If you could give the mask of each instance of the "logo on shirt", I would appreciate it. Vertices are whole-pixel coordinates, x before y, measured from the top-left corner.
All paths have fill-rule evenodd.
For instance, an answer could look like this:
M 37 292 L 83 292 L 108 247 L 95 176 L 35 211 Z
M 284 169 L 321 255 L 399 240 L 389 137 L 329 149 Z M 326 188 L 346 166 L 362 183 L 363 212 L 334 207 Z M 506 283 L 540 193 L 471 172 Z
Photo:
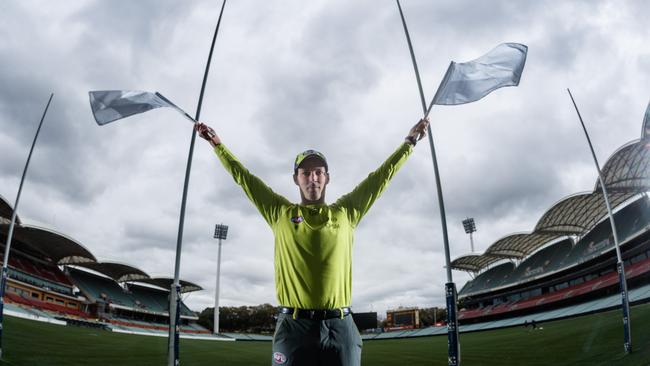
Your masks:
M 304 220 L 303 216 L 295 216 L 290 218 L 291 222 L 295 224 L 298 224 L 304 221 Z
M 273 359 L 276 364 L 281 364 L 279 365 L 285 364 L 287 360 L 286 356 L 282 353 L 278 352 L 275 352 L 273 355 Z

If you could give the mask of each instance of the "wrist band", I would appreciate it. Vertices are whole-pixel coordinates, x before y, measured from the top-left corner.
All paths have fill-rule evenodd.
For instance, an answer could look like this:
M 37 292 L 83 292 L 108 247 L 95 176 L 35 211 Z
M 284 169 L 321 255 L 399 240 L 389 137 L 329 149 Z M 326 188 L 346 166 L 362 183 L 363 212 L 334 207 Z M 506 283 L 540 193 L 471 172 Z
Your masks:
M 417 142 L 417 139 L 413 136 L 410 135 L 405 138 L 405 139 L 410 142 L 413 146 L 416 146 Z
M 207 139 L 210 140 L 216 136 L 216 134 L 213 130 L 209 129 L 207 130 L 206 130 L 204 134 Z

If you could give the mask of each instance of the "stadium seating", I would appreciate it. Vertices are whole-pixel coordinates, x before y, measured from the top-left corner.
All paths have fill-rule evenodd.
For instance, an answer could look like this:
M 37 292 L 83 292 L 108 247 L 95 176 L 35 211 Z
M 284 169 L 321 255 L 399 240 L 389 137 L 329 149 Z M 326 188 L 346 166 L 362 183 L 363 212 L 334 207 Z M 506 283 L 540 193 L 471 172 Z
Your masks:
M 65 275 L 61 272 L 57 266 L 42 262 L 37 263 L 26 257 L 21 257 L 14 255 L 9 258 L 9 266 L 25 273 L 42 278 L 42 279 L 68 286 L 72 286 L 72 285 Z
M 17 294 L 7 291 L 5 294 L 5 298 L 15 303 L 29 306 L 35 308 L 35 310 L 44 310 L 49 311 L 55 313 L 84 318 L 90 318 L 89 314 L 79 310 L 60 305 L 21 296 Z
M 9 277 L 25 283 L 28 283 L 38 287 L 45 288 L 52 290 L 63 294 L 72 295 L 72 288 L 64 286 L 58 283 L 52 282 L 18 270 L 9 267 Z
M 539 251 L 534 254 L 520 264 L 516 268 L 504 284 L 513 284 L 530 280 L 540 276 L 546 275 L 558 267 L 563 259 L 565 258 L 572 248 L 572 241 L 567 239 L 554 244 Z
M 461 297 L 479 293 L 486 293 L 502 286 L 523 284 L 527 281 L 539 278 L 550 274 L 556 271 L 567 269 L 593 259 L 613 249 L 613 242 L 609 220 L 603 219 L 572 248 L 565 242 L 561 242 L 541 250 L 524 260 L 512 273 L 508 273 L 508 268 L 503 264 L 493 267 L 480 274 L 474 279 L 465 284 L 459 293 Z M 627 241 L 650 229 L 650 199 L 638 199 L 615 213 L 615 219 L 619 240 L 624 247 Z
M 508 262 L 496 266 L 480 274 L 473 280 L 467 283 L 459 293 L 464 295 L 472 293 L 476 293 L 490 288 L 494 288 L 499 286 L 506 282 L 513 271 L 515 266 L 512 262 Z
M 14 279 L 40 287 L 45 288 L 68 295 L 72 295 L 72 285 L 65 275 L 61 272 L 57 266 L 39 261 L 38 263 L 24 256 L 19 256 L 14 253 L 9 259 L 9 276 Z M 4 256 L 0 254 L 0 261 Z
M 168 292 L 163 291 L 141 286 L 133 285 L 129 285 L 129 290 L 137 306 L 151 311 L 160 312 L 167 312 L 169 307 Z
M 138 307 L 131 296 L 122 289 L 116 282 L 111 279 L 98 276 L 79 270 L 73 269 L 69 269 L 70 276 L 73 281 L 84 293 L 93 302 L 101 302 L 103 301 L 133 308 L 137 308 Z
M 478 323 L 460 325 L 459 331 L 463 333 L 477 331 L 524 325 L 525 323 L 534 320 L 539 323 L 547 321 L 570 317 L 615 308 L 620 308 L 621 304 L 621 299 L 619 294 L 615 294 L 599 299 L 593 300 L 580 304 L 574 305 L 552 310 L 545 311 L 504 319 L 489 321 Z M 376 334 L 363 334 L 362 339 L 366 340 L 404 338 L 417 337 L 447 334 L 447 327 L 432 327 L 410 330 L 380 333 Z M 650 301 L 650 283 L 643 286 L 629 291 L 629 298 L 630 302 Z
M 512 302 L 485 307 L 479 309 L 461 310 L 458 316 L 459 320 L 483 317 L 489 315 L 501 314 L 513 311 L 525 309 L 531 309 L 539 306 L 561 301 L 571 298 L 578 297 L 597 290 L 617 285 L 618 283 L 618 274 L 615 272 L 611 272 L 603 276 L 572 286 L 554 292 Z M 626 267 L 626 276 L 628 280 L 636 277 L 642 274 L 650 273 L 650 259 L 647 258 L 644 260 L 633 264 Z
M 612 249 L 614 245 L 611 227 L 609 220 L 604 220 L 598 224 L 575 245 L 575 246 L 558 267 L 559 268 L 566 268 L 592 259 L 599 256 L 605 252 Z M 634 236 L 647 227 L 650 222 L 650 209 L 648 206 L 648 200 L 642 199 L 631 204 L 622 209 L 614 215 L 615 220 L 617 227 L 618 239 L 622 243 Z
M 145 331 L 153 333 L 167 332 L 169 328 L 168 324 L 142 321 L 117 317 L 111 317 L 108 321 L 111 325 L 111 327 L 116 327 L 120 329 L 132 331 Z M 197 324 L 181 325 L 181 332 L 195 334 L 210 334 L 211 332 Z

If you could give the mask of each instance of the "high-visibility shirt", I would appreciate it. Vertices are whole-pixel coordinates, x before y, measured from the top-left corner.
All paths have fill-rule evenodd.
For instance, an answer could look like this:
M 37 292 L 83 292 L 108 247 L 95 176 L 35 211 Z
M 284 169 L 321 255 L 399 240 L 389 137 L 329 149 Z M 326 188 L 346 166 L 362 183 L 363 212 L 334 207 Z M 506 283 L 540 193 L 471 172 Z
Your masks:
M 361 219 L 387 186 L 391 179 L 412 152 L 412 145 L 404 143 L 375 171 L 371 173 L 351 192 L 341 197 L 334 204 L 313 204 L 305 205 L 293 203 L 273 191 L 261 180 L 249 172 L 223 144 L 217 145 L 214 150 L 224 166 L 262 215 L 271 228 L 275 238 L 274 258 L 276 291 L 279 304 L 283 306 L 306 309 L 330 309 L 351 306 L 352 270 L 351 266 L 354 230 Z

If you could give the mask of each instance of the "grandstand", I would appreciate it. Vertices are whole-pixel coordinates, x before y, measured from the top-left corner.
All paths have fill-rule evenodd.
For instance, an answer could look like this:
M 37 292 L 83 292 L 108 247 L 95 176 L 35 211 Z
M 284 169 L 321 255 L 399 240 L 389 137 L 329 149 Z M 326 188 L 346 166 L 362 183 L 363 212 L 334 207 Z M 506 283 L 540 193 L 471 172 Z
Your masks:
M 459 292 L 459 319 L 463 325 L 494 324 L 514 324 L 535 313 L 536 319 L 550 319 L 545 314 L 558 317 L 620 306 L 620 297 L 613 236 L 599 182 L 593 191 L 571 195 L 554 204 L 538 221 L 532 232 L 507 235 L 493 243 L 484 253 L 466 255 L 456 258 L 452 263 L 452 269 L 469 272 L 473 277 Z M 613 154 L 603 167 L 602 171 L 612 206 L 630 293 L 644 294 L 630 299 L 634 301 L 648 301 L 650 297 L 647 293 L 650 280 L 650 200 L 647 192 L 650 188 L 650 157 L 646 136 L 625 145 Z M 579 309 L 577 313 L 570 309 Z
M 162 277 L 152 278 L 142 270 L 127 264 L 112 262 L 99 262 L 92 253 L 77 241 L 44 225 L 27 224 L 17 217 L 9 259 L 8 278 L 5 297 L 6 314 L 47 322 L 89 326 L 124 332 L 155 335 L 167 335 L 169 320 L 169 291 L 174 279 Z M 186 335 L 209 335 L 210 331 L 197 324 L 198 316 L 181 301 L 181 332 Z M 0 195 L 0 251 L 4 252 L 12 210 L 11 205 Z M 199 285 L 181 280 L 181 293 L 203 290 Z
M 466 322 L 471 319 L 481 321 L 492 319 L 519 315 L 528 311 L 537 311 L 565 306 L 596 298 L 618 293 L 618 278 L 615 268 L 616 259 L 609 221 L 605 220 L 596 225 L 573 245 L 571 239 L 565 239 L 547 245 L 521 260 L 518 265 L 508 262 L 483 271 L 459 291 L 459 298 L 463 305 L 458 318 Z M 621 244 L 629 288 L 648 283 L 650 275 L 650 201 L 646 194 L 642 195 L 615 213 L 615 221 L 621 223 L 617 228 Z

